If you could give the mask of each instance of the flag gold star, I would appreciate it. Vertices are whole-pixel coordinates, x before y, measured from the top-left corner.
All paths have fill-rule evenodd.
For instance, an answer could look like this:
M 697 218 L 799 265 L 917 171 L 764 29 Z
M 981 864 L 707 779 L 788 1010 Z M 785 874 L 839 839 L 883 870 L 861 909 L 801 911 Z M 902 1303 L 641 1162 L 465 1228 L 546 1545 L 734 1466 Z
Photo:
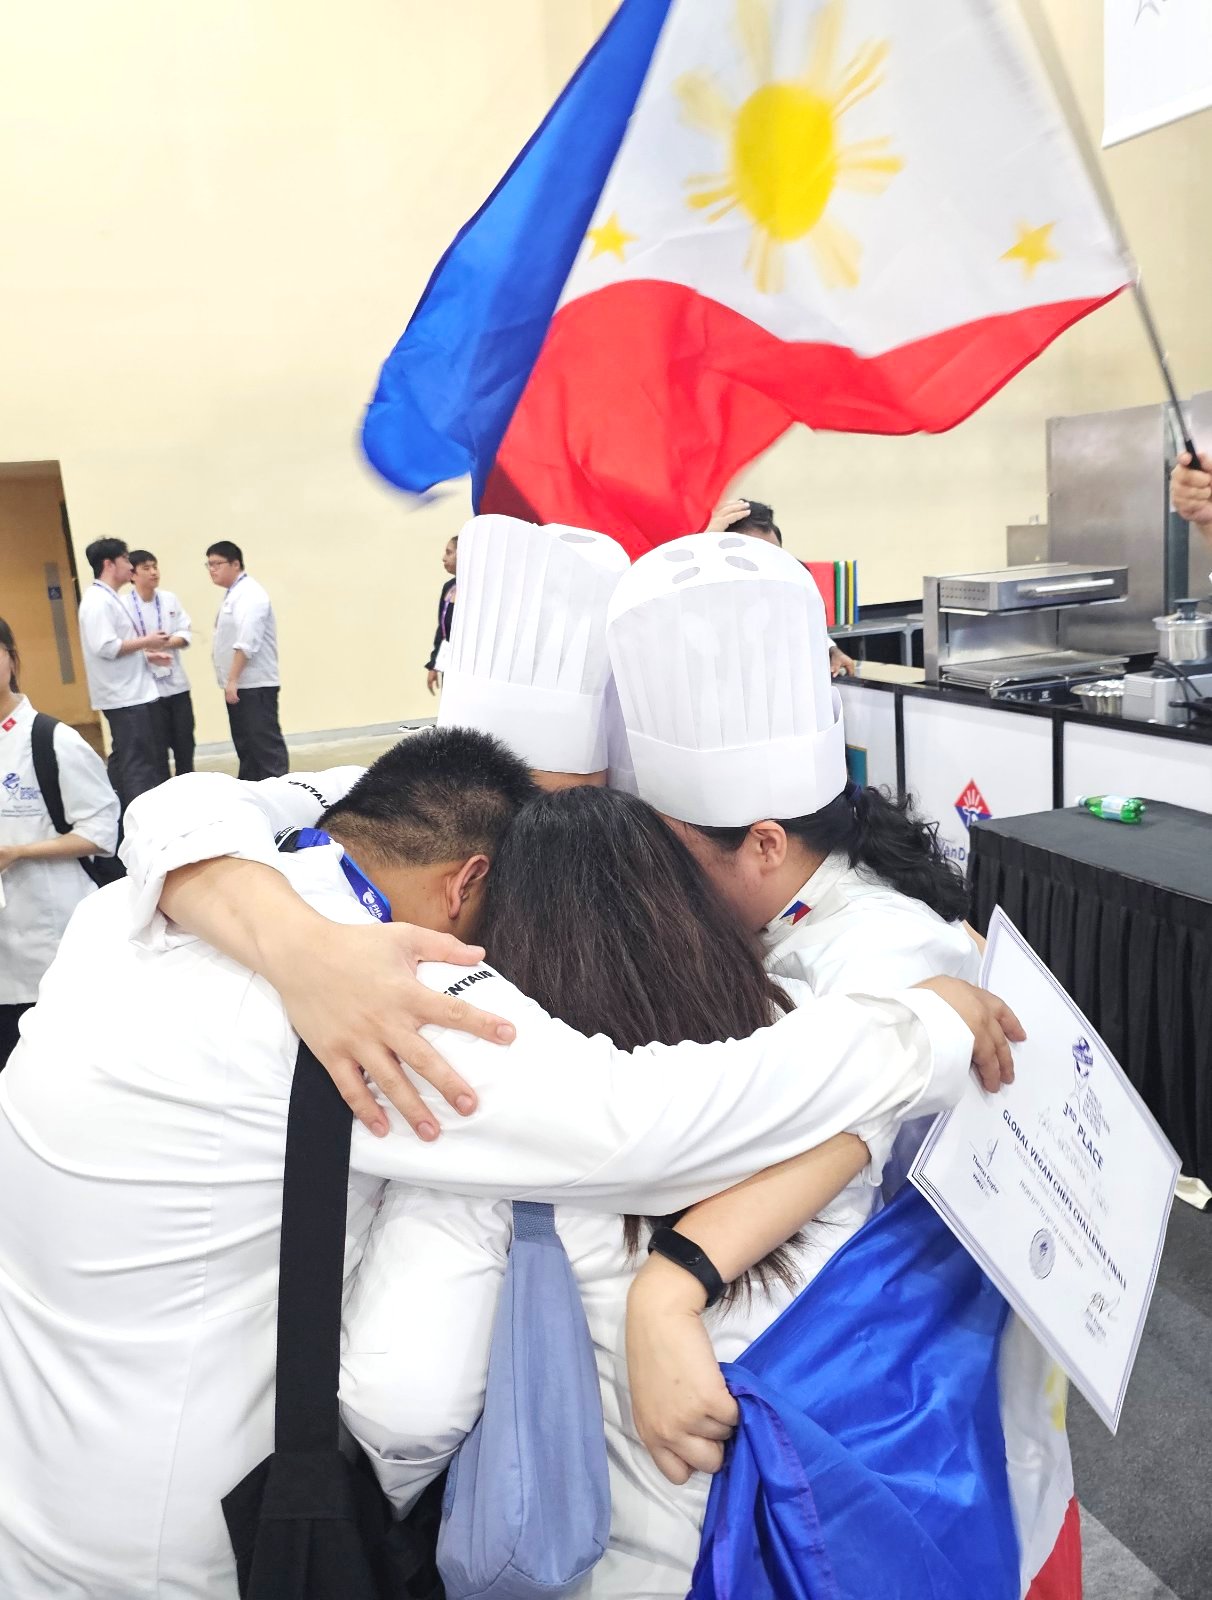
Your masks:
M 1056 223 L 1047 223 L 1035 228 L 1020 223 L 1018 227 L 1018 240 L 1002 255 L 1001 260 L 1017 261 L 1022 264 L 1026 278 L 1031 279 L 1037 269 L 1042 263 L 1061 260 L 1052 245 L 1051 234 Z
M 593 246 L 591 260 L 603 255 L 610 254 L 615 256 L 621 261 L 625 260 L 625 249 L 628 244 L 635 242 L 636 237 L 624 231 L 619 222 L 618 216 L 615 212 L 602 224 L 588 231 L 588 237 Z

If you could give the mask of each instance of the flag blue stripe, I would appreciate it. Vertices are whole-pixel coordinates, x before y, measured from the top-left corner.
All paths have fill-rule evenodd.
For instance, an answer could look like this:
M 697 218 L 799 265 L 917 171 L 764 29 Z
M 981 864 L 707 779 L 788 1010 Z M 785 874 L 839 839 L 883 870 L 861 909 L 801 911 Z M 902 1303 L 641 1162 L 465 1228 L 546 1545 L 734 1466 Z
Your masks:
M 722 1472 L 714 1480 L 690 1600 L 987 1600 L 1019 1600 L 1019 1550 L 1011 1511 L 998 1383 L 998 1353 L 1008 1308 L 999 1293 L 917 1193 L 906 1189 L 843 1248 L 772 1326 L 724 1373 L 741 1408 L 741 1423 Z
M 543 122 L 485 204 L 462 229 L 439 263 L 411 320 L 385 364 L 363 426 L 363 446 L 372 465 L 394 485 L 418 492 L 470 472 L 477 505 L 499 446 L 531 372 L 619 148 L 673 0 L 626 0 Z

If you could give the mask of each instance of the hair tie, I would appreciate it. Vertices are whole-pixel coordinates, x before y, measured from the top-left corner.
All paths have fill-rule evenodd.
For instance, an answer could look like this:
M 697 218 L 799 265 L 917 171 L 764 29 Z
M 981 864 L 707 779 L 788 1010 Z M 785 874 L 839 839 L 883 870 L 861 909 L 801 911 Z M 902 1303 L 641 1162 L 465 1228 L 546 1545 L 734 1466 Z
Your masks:
M 856 805 L 861 797 L 863 792 L 863 787 L 852 780 L 848 780 L 843 793 L 844 797 L 852 807 Z

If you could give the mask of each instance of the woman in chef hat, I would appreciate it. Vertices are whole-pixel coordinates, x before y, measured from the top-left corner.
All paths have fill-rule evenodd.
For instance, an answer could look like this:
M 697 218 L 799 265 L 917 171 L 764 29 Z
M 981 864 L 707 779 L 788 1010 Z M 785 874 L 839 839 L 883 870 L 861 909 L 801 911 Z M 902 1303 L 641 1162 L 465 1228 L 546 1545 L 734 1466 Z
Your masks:
M 665 816 L 746 928 L 759 938 L 772 976 L 807 980 L 815 994 L 883 992 L 942 974 L 979 981 L 979 951 L 965 928 L 966 888 L 939 848 L 936 830 L 903 805 L 848 781 L 840 695 L 832 688 L 823 602 L 807 571 L 783 550 L 733 534 L 700 534 L 671 542 L 643 556 L 619 582 L 611 602 L 607 639 L 639 794 Z M 696 1347 L 675 1336 L 678 1319 L 652 1316 L 633 1351 L 632 1396 L 641 1433 L 675 1474 L 683 1473 L 704 1430 L 734 1416 L 718 1374 L 709 1371 L 704 1339 Z M 1073 1486 L 1067 1436 L 1046 1420 L 1054 1415 L 1052 1363 L 1022 1324 L 1013 1318 L 1003 1346 L 1003 1407 L 1012 1489 L 1026 1462 L 1019 1531 L 1026 1569 L 1033 1561 L 1040 1500 L 1031 1501 L 1030 1480 Z M 736 1231 L 755 1225 L 720 1199 L 707 1216 L 679 1224 L 707 1251 L 735 1246 Z M 860 1174 L 819 1216 L 852 1227 L 878 1208 L 881 1197 L 869 1173 Z M 899 1187 L 928 1124 L 909 1122 L 903 1129 L 883 1178 L 884 1199 Z M 663 1263 L 653 1264 L 652 1277 L 678 1286 Z M 642 1274 L 634 1300 L 639 1307 L 646 1293 Z

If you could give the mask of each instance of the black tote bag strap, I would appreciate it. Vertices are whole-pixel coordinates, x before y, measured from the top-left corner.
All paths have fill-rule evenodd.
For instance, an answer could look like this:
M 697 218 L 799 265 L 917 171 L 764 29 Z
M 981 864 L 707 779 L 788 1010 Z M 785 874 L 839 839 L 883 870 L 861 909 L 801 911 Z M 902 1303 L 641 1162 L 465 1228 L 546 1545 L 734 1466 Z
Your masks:
M 300 1041 L 289 1105 L 283 1195 L 277 1328 L 276 1451 L 333 1451 L 339 1444 L 338 1388 L 349 1159 L 352 1115 L 327 1073 L 304 1042 Z
M 61 835 L 71 831 L 65 812 L 62 797 L 58 763 L 54 747 L 54 733 L 58 720 L 38 711 L 35 715 L 31 733 L 31 752 L 34 769 L 43 801 L 56 832 Z

